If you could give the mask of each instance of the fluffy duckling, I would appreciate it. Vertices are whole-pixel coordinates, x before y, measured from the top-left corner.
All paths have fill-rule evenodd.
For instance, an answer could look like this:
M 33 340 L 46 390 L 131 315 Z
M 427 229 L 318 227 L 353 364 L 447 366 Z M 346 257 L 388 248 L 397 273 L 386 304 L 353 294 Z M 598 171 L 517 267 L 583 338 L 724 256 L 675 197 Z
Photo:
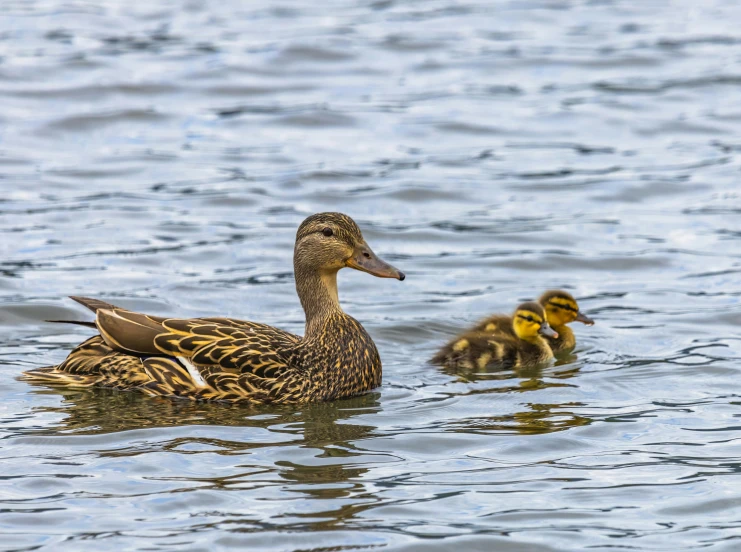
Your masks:
M 555 338 L 559 335 L 549 326 L 543 307 L 536 302 L 527 302 L 518 306 L 511 317 L 502 317 L 509 320 L 511 333 L 499 333 L 493 334 L 487 331 L 473 330 L 463 333 L 446 345 L 432 358 L 431 362 L 447 367 L 467 370 L 491 367 L 508 368 L 532 366 L 544 363 L 553 359 L 553 353 L 548 343 L 543 336 Z
M 542 294 L 538 302 L 545 310 L 547 320 L 551 328 L 557 332 L 558 336 L 546 338 L 554 354 L 566 352 L 574 348 L 576 343 L 573 330 L 567 325 L 575 321 L 592 326 L 595 322 L 580 311 L 576 299 L 568 292 L 561 290 L 549 290 Z M 514 336 L 512 325 L 512 317 L 505 315 L 494 315 L 483 320 L 471 331 L 480 331 L 492 334 L 502 334 Z

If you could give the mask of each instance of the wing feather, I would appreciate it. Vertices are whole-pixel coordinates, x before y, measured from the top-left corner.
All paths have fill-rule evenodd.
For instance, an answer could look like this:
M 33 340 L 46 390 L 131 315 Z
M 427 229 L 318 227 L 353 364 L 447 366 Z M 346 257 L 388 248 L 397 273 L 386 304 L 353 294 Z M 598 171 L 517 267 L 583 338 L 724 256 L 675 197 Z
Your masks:
M 157 317 L 129 311 L 95 299 L 74 298 L 96 313 L 96 325 L 101 333 L 75 348 L 61 365 L 27 372 L 26 377 L 33 380 L 79 386 L 100 385 L 123 389 L 138 388 L 151 395 L 172 395 L 197 399 L 237 401 L 284 402 L 296 399 L 304 385 L 305 374 L 290 367 L 291 354 L 301 339 L 297 336 L 264 324 L 226 318 L 204 318 L 188 319 Z
M 123 352 L 129 352 L 141 354 L 154 354 L 158 352 L 154 344 L 154 338 L 164 330 L 161 319 L 117 308 L 112 310 L 106 309 L 99 309 L 96 313 L 96 324 L 104 339 L 110 346 Z
M 97 335 L 88 339 L 73 350 L 64 362 L 57 366 L 28 371 L 24 373 L 24 377 L 29 380 L 50 383 L 61 383 L 74 386 L 85 386 L 100 385 L 124 389 L 138 386 L 146 382 L 149 378 L 143 368 L 141 358 L 117 351 L 109 346 L 101 337 Z

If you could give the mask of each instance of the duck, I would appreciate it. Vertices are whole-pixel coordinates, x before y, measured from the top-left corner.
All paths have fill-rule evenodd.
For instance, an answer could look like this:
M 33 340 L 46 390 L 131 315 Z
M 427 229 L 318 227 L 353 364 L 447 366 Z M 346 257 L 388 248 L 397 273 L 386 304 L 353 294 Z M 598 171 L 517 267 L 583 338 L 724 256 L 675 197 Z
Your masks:
M 542 294 L 537 301 L 545 310 L 547 320 L 550 326 L 558 335 L 557 337 L 550 336 L 546 338 L 554 354 L 559 355 L 573 350 L 576 344 L 575 334 L 568 324 L 577 321 L 589 326 L 594 325 L 594 320 L 580 311 L 577 301 L 571 294 L 563 290 L 548 290 Z M 514 335 L 512 328 L 512 317 L 507 315 L 496 315 L 485 318 L 471 330 L 497 334 Z
M 98 299 L 79 297 L 70 297 L 95 313 L 95 322 L 70 321 L 97 329 L 98 333 L 75 348 L 61 364 L 26 371 L 22 377 L 31 382 L 77 387 L 99 386 L 124 390 L 137 390 L 152 396 L 177 397 L 194 400 L 275 404 L 298 404 L 333 400 L 362 394 L 379 386 L 382 379 L 382 363 L 376 346 L 364 327 L 340 307 L 336 273 L 347 267 L 381 278 L 405 279 L 405 274 L 379 258 L 367 244 L 357 224 L 347 215 L 329 212 L 315 214 L 303 220 L 297 231 L 293 256 L 296 290 L 306 317 L 304 336 L 299 336 L 267 324 L 224 317 L 176 318 L 148 315 L 121 308 Z
M 535 302 L 526 302 L 517 306 L 511 317 L 503 316 L 510 319 L 511 334 L 503 332 L 495 333 L 475 329 L 462 333 L 439 350 L 437 354 L 431 359 L 431 363 L 441 365 L 450 369 L 470 370 L 492 368 L 521 368 L 541 365 L 548 362 L 554 358 L 553 352 L 545 337 L 557 337 L 557 333 L 549 326 L 543 306 Z

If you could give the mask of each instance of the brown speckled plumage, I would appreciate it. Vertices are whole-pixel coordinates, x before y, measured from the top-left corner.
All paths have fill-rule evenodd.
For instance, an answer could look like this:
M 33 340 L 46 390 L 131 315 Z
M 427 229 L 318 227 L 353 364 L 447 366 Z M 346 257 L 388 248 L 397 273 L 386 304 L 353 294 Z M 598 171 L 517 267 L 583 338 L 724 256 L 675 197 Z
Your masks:
M 403 274 L 376 257 L 364 241 L 360 230 L 352 219 L 339 213 L 322 213 L 305 219 L 297 233 L 294 263 L 297 290 L 306 314 L 306 336 L 300 337 L 265 324 L 222 318 L 179 319 L 151 316 L 122 309 L 95 299 L 72 298 L 96 312 L 95 325 L 100 333 L 81 344 L 60 365 L 28 371 L 23 376 L 30 381 L 73 386 L 98 386 L 139 390 L 150 395 L 175 396 L 198 400 L 244 401 L 266 403 L 301 403 L 330 400 L 359 394 L 380 386 L 382 374 L 381 360 L 374 343 L 360 323 L 342 311 L 337 295 L 336 274 L 342 267 L 348 266 L 382 277 L 404 278 Z
M 447 344 L 431 359 L 432 363 L 442 365 L 450 369 L 470 371 L 491 368 L 515 368 L 538 365 L 550 361 L 554 356 L 542 333 L 549 330 L 543 308 L 536 303 L 530 302 L 518 305 L 514 315 L 522 325 L 516 328 L 512 317 L 502 317 L 502 320 L 509 318 L 510 332 L 498 333 L 477 329 L 470 330 L 461 334 Z
M 574 331 L 567 325 L 574 321 L 579 321 L 588 325 L 592 325 L 593 321 L 580 312 L 577 302 L 573 296 L 564 290 L 549 290 L 542 294 L 537 302 L 546 310 L 546 316 L 551 327 L 558 333 L 558 337 L 545 337 L 549 344 L 554 354 L 564 353 L 573 349 L 576 343 Z M 497 314 L 486 318 L 473 327 L 470 331 L 480 331 L 492 334 L 503 334 L 515 337 L 512 327 L 512 315 Z

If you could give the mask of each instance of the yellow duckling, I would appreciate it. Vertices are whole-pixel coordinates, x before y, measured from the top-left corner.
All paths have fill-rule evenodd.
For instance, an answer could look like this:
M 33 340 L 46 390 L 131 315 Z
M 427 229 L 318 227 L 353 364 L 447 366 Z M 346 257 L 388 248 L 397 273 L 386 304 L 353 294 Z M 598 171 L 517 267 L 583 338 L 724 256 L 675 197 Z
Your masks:
M 538 302 L 545 310 L 547 320 L 549 324 L 557 333 L 558 337 L 548 337 L 548 342 L 554 354 L 558 354 L 569 351 L 575 347 L 576 342 L 574 332 L 567 325 L 575 321 L 592 326 L 595 322 L 580 311 L 577 301 L 570 293 L 562 290 L 549 290 L 542 294 Z M 509 335 L 514 336 L 512 328 L 512 317 L 505 315 L 494 315 L 483 320 L 473 328 L 473 331 L 482 331 L 495 334 L 503 333 Z
M 469 370 L 478 369 L 482 370 L 488 367 L 511 368 L 540 365 L 553 359 L 553 353 L 548 343 L 543 336 L 558 337 L 557 333 L 548 324 L 543 307 L 536 302 L 527 302 L 518 306 L 511 317 L 503 316 L 510 321 L 511 334 L 502 332 L 494 334 L 476 329 L 463 333 L 446 345 L 432 358 L 431 362 L 450 368 Z
M 302 403 L 331 400 L 361 394 L 381 384 L 382 366 L 376 346 L 361 324 L 342 310 L 339 302 L 336 277 L 339 270 L 347 266 L 380 277 L 404 280 L 404 274 L 377 257 L 366 243 L 358 226 L 350 217 L 339 213 L 322 213 L 308 217 L 298 228 L 294 252 L 294 269 L 297 292 L 306 315 L 305 335 L 301 337 L 264 324 L 227 318 L 179 319 L 140 314 L 94 299 L 72 297 L 96 313 L 95 322 L 77 322 L 95 328 L 100 333 L 76 347 L 60 365 L 29 370 L 24 375 L 29 381 L 78 387 L 101 386 L 122 389 L 135 389 L 154 396 L 176 396 L 190 399 L 274 403 Z

